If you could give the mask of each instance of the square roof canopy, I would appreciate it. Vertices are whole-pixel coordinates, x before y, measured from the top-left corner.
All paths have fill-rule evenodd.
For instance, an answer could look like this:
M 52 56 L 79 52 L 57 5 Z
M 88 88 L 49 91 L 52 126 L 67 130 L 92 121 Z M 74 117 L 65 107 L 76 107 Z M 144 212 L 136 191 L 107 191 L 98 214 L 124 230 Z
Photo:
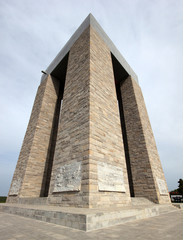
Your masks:
M 120 78 L 120 75 L 123 76 L 122 78 L 130 76 L 138 83 L 138 77 L 124 58 L 115 46 L 108 36 L 104 31 L 92 14 L 90 13 L 80 26 L 75 32 L 69 40 L 58 54 L 47 68 L 46 71 L 47 74 L 50 74 L 56 77 L 59 73 L 62 66 L 66 71 L 65 67 L 68 58 L 68 54 L 72 46 L 84 31 L 86 29 L 90 26 L 91 26 L 96 30 L 99 35 L 104 41 L 110 50 L 112 55 L 112 61 L 113 61 L 115 80 L 116 78 L 118 82 Z M 42 81 L 47 77 L 44 73 L 41 78 L 41 82 Z

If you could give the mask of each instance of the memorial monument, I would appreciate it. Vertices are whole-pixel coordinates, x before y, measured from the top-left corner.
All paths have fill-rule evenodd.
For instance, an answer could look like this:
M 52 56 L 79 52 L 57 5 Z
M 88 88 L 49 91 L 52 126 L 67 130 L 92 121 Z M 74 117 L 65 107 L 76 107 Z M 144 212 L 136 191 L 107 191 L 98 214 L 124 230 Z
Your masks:
M 118 207 L 130 205 L 132 199 L 140 197 L 145 198 L 155 203 L 161 204 L 170 203 L 166 182 L 157 150 L 156 145 L 137 76 L 92 15 L 90 14 L 73 35 L 42 75 L 41 82 L 38 89 L 27 129 L 7 199 L 7 203 L 20 203 L 24 198 L 24 203 L 45 198 L 48 205 L 57 205 L 62 207 L 97 208 L 114 206 Z

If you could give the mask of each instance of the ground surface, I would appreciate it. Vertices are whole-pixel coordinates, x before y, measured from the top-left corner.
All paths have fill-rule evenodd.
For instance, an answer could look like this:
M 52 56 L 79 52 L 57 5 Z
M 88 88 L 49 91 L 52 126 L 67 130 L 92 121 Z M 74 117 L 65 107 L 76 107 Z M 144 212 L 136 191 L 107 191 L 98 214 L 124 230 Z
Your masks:
M 22 217 L 1 212 L 0 213 L 0 240 L 43 240 L 54 240 L 58 239 L 65 240 L 69 239 L 80 240 L 94 239 L 95 240 L 114 239 L 129 240 L 138 239 L 142 240 L 175 239 L 183 239 L 183 210 L 174 212 L 151 218 L 137 221 L 103 229 L 90 232 L 84 232 L 48 223 Z

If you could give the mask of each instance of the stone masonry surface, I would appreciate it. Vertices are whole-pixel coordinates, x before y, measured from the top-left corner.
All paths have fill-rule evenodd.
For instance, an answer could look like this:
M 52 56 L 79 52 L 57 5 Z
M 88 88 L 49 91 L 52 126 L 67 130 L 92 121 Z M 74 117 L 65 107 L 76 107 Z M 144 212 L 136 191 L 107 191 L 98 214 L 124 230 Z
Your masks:
M 88 165 L 89 163 L 89 155 L 88 157 L 89 149 L 89 80 L 90 76 L 89 67 L 90 62 L 89 43 L 90 34 L 87 28 L 71 48 L 69 55 L 65 86 L 60 121 L 59 125 L 54 159 L 50 187 L 49 198 L 49 202 L 53 204 L 62 204 L 62 206 L 76 206 L 89 207 L 88 195 L 89 171 Z M 81 171 L 81 191 L 60 193 L 53 193 L 57 174 L 59 168 L 67 164 L 75 163 L 73 162 L 82 162 Z
M 46 161 L 49 153 L 49 149 L 50 139 L 55 110 L 56 103 L 58 96 L 59 86 L 59 82 L 55 79 L 49 76 L 39 86 L 28 126 L 23 143 L 19 158 L 13 178 L 12 185 L 16 180 L 21 179 L 21 183 L 19 191 L 19 197 L 40 197 L 41 189 L 43 181 Z M 14 201 L 15 196 L 8 196 L 8 202 Z M 10 192 L 11 194 L 11 187 Z
M 169 203 L 170 201 L 167 188 L 165 179 L 160 160 L 158 154 L 153 134 L 148 116 L 143 97 L 141 90 L 138 84 L 129 76 L 121 85 L 121 89 L 124 112 L 125 123 L 126 125 L 127 136 L 132 174 L 135 196 L 138 197 L 146 197 L 151 200 L 158 203 Z M 160 190 L 158 186 L 158 178 L 163 184 L 164 189 L 164 194 L 160 194 Z
M 131 174 L 134 189 L 135 197 L 144 197 L 156 203 L 170 203 L 166 182 L 158 154 L 155 142 L 141 90 L 137 82 L 130 76 L 121 82 L 120 91 L 118 83 L 123 79 L 114 80 L 113 63 L 115 72 L 121 67 L 120 76 L 126 78 L 127 74 L 122 74 L 124 66 L 115 67 L 118 63 L 112 62 L 109 40 L 107 42 L 101 33 L 99 25 L 95 24 L 81 30 L 81 34 L 74 41 L 63 63 L 59 63 L 54 73 L 62 74 L 66 72 L 65 87 L 62 89 L 64 83 L 49 75 L 43 78 L 38 90 L 16 168 L 11 185 L 7 202 L 27 202 L 37 203 L 40 197 L 49 197 L 40 201 L 48 204 L 66 207 L 76 207 L 93 208 L 110 207 L 114 205 L 118 207 L 129 205 L 132 200 L 129 189 L 128 175 L 131 183 Z M 123 128 L 123 135 L 125 143 L 125 152 L 121 128 Z M 125 153 L 127 157 L 128 171 L 126 166 Z M 90 14 L 87 22 L 93 19 Z M 62 106 L 60 110 L 62 94 L 63 94 Z M 118 94 L 119 104 L 116 93 L 116 89 Z M 123 106 L 121 108 L 121 97 Z
M 133 199 L 131 205 L 127 206 L 119 207 L 114 206 L 109 208 L 82 208 L 64 207 L 56 206 L 40 205 L 10 204 L 0 204 L 0 211 L 8 213 L 35 219 L 68 227 L 81 230 L 86 231 L 94 230 L 104 228 L 128 222 L 131 222 L 139 219 L 143 219 L 160 215 L 168 212 L 181 211 L 176 207 L 175 207 L 170 204 L 156 204 L 151 202 L 146 199 L 141 198 L 134 202 Z
M 120 122 L 119 115 L 111 57 L 110 52 L 106 45 L 92 27 L 88 27 L 72 47 L 69 56 L 65 87 L 64 91 L 63 104 L 61 115 L 61 119 L 59 127 L 56 147 L 50 191 L 50 203 L 60 203 L 64 206 L 81 206 L 88 207 L 109 206 L 115 204 L 120 205 L 127 204 L 130 200 L 125 160 Z M 81 191 L 71 193 L 60 193 L 54 194 L 53 190 L 57 175 L 58 168 L 74 161 L 82 162 L 82 168 Z M 101 161 L 123 169 L 125 192 L 116 192 L 115 187 L 113 191 L 99 192 L 98 186 L 97 165 Z
M 89 155 L 89 180 L 90 194 L 89 192 L 90 204 L 94 207 L 115 205 L 119 206 L 130 203 L 130 196 L 129 189 L 126 166 L 122 136 L 119 113 L 113 70 L 110 50 L 95 30 L 91 26 L 90 31 L 90 125 L 89 146 L 90 150 Z M 99 163 L 105 163 L 114 167 L 119 168 L 123 171 L 123 181 L 120 183 L 124 185 L 125 192 L 116 192 L 115 187 L 110 191 L 99 191 L 98 187 L 97 164 Z M 104 170 L 99 177 L 106 178 L 106 173 Z M 114 179 L 110 180 L 110 184 L 115 181 L 115 177 Z

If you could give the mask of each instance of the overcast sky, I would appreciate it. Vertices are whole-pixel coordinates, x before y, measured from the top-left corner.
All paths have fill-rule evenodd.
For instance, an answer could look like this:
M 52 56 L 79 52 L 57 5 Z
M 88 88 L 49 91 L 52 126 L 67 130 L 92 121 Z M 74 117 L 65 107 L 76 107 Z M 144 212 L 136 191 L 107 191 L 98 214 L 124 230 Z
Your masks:
M 177 188 L 177 182 L 179 178 L 183 178 L 183 0 L 177 0 L 72 0 L 7 0 L 0 0 L 0 195 L 7 195 L 22 143 L 41 76 L 41 70 L 45 70 L 56 55 L 90 12 L 91 12 L 138 76 L 140 85 L 142 89 L 161 160 L 167 181 L 169 190 Z

